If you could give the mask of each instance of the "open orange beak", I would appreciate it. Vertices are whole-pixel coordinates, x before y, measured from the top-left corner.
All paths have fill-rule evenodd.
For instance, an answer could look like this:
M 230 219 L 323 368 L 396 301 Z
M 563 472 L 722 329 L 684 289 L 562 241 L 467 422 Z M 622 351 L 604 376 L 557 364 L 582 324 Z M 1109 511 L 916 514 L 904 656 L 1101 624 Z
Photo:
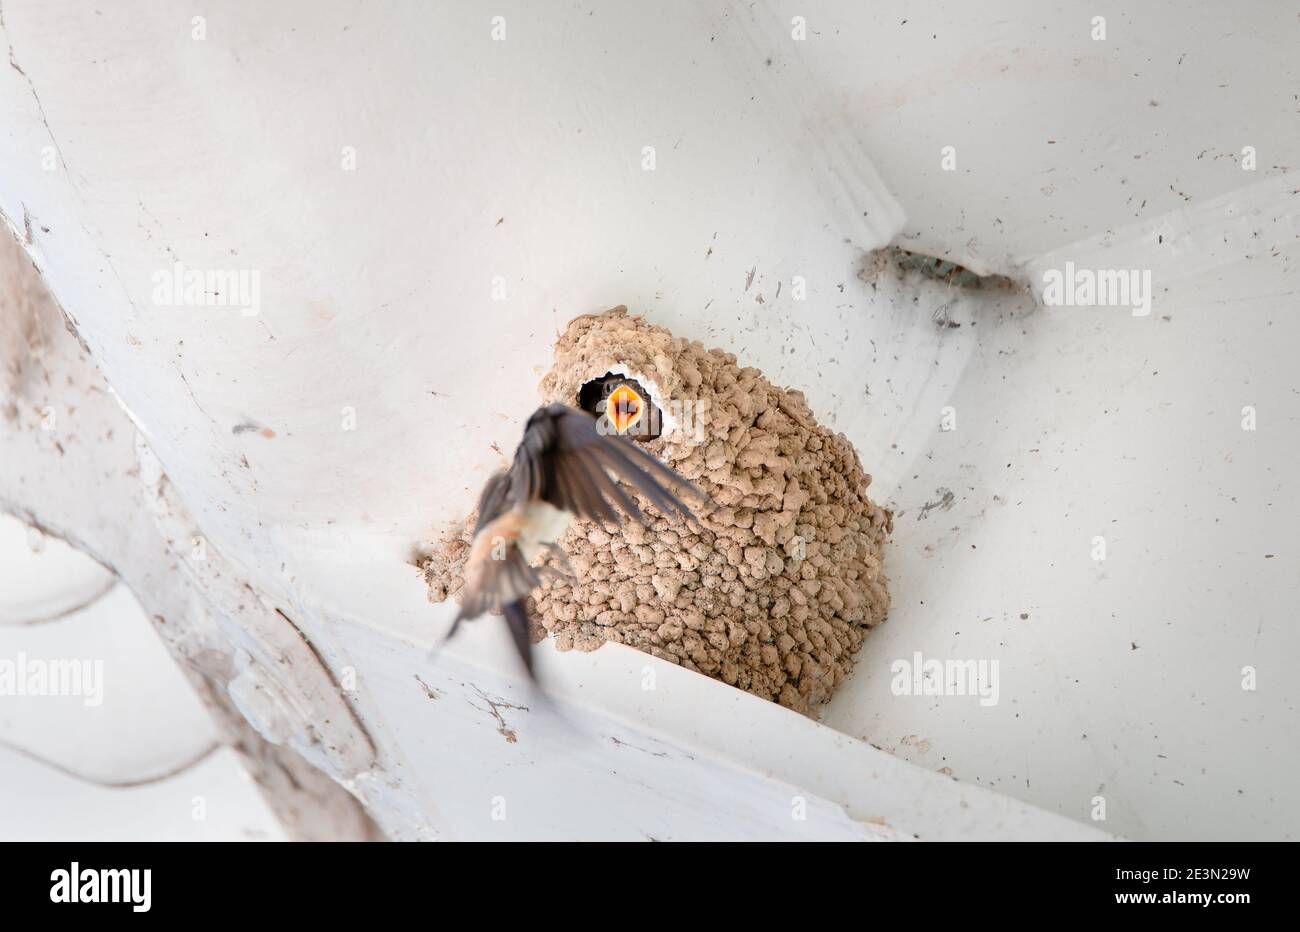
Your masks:
M 624 434 L 642 418 L 644 409 L 644 402 L 637 392 L 624 384 L 612 392 L 607 401 L 607 412 L 609 420 L 619 434 Z

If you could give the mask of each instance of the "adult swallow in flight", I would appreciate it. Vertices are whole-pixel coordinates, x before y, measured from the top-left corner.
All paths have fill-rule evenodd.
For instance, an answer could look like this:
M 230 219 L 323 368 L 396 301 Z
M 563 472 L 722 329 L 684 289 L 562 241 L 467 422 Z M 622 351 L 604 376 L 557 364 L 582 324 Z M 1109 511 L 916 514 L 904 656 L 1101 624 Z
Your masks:
M 495 610 L 505 615 L 514 644 L 531 678 L 533 673 L 526 599 L 540 583 L 539 570 L 529 564 L 546 549 L 564 558 L 556 542 L 574 516 L 618 525 L 627 514 L 645 525 L 644 515 L 614 477 L 627 481 L 663 514 L 694 518 L 689 509 L 665 485 L 672 482 L 700 496 L 682 477 L 625 438 L 598 431 L 597 420 L 587 413 L 558 403 L 541 407 L 530 417 L 510 468 L 490 477 L 481 495 L 473 540 L 465 566 L 461 607 L 446 637 L 451 638 L 461 622 Z

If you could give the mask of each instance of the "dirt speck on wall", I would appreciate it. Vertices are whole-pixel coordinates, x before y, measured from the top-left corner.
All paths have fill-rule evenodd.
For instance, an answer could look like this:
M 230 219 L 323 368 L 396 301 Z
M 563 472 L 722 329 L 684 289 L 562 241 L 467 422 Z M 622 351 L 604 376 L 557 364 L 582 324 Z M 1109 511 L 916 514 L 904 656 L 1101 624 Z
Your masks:
M 674 336 L 619 308 L 573 320 L 556 344 L 554 365 L 539 385 L 543 402 L 576 403 L 583 384 L 608 372 L 624 372 L 640 381 L 676 423 L 646 447 L 706 493 L 711 504 L 695 508 L 698 523 L 666 518 L 638 497 L 650 527 L 629 522 L 619 529 L 577 519 L 559 541 L 577 575 L 573 580 L 546 579 L 529 607 L 560 649 L 593 650 L 608 641 L 621 642 L 807 714 L 816 711 L 842 682 L 868 629 L 886 618 L 890 600 L 881 561 L 892 515 L 866 496 L 870 480 L 848 440 L 818 425 L 800 392 L 773 386 L 756 368 L 739 368 L 734 355 Z M 435 602 L 458 592 L 470 519 L 463 534 L 448 534 L 420 564 Z

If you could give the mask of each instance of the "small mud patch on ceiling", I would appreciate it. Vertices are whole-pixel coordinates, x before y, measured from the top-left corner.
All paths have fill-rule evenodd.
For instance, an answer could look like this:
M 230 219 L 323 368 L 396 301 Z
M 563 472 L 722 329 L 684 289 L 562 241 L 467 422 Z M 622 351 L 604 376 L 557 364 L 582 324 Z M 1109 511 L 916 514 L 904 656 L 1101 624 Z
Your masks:
M 630 521 L 620 528 L 576 520 L 560 539 L 576 577 L 546 580 L 531 599 L 530 612 L 561 649 L 592 650 L 609 641 L 623 643 L 809 715 L 828 700 L 848 672 L 868 630 L 886 619 L 890 601 L 882 558 L 893 515 L 867 497 L 870 480 L 849 440 L 818 424 L 800 392 L 771 384 L 758 369 L 740 366 L 734 355 L 677 337 L 619 308 L 573 320 L 556 344 L 554 365 L 539 384 L 542 401 L 574 404 L 592 382 L 618 375 L 635 383 L 664 414 L 662 435 L 647 442 L 647 449 L 696 485 L 711 501 L 690 524 L 664 516 L 638 495 L 648 528 Z M 463 531 L 447 534 L 419 564 L 435 602 L 459 591 L 472 515 Z
M 896 302 L 910 301 L 918 313 L 927 313 L 940 336 L 988 321 L 1022 317 L 1033 312 L 1037 306 L 1029 283 L 1001 274 L 976 271 L 947 258 L 913 252 L 894 245 L 864 253 L 856 276 L 874 291 L 881 291 L 892 296 Z
M 868 284 L 876 284 L 883 275 L 891 274 L 903 277 L 913 276 L 920 279 L 938 282 L 954 288 L 970 290 L 1020 290 L 1022 286 L 1010 277 L 998 274 L 981 274 L 949 259 L 909 251 L 896 246 L 890 246 L 869 252 L 865 256 L 858 277 Z

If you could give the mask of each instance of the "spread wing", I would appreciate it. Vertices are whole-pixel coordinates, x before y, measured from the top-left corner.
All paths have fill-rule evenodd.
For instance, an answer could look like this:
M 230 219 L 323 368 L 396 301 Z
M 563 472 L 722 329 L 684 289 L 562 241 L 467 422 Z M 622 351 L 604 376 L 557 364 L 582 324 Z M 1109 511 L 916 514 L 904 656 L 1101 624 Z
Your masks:
M 629 483 L 666 516 L 676 512 L 688 520 L 693 517 L 687 506 L 666 486 L 671 483 L 690 489 L 696 496 L 703 497 L 676 473 L 623 437 L 599 433 L 595 417 L 559 403 L 539 409 L 530 419 L 512 466 L 510 499 L 516 502 L 538 498 L 581 517 L 619 524 L 624 513 L 644 524 L 646 519 L 630 496 L 620 486 L 612 475 Z
M 532 677 L 533 673 L 525 599 L 541 582 L 537 571 L 528 564 L 516 542 L 528 510 L 522 506 L 537 499 L 582 517 L 618 525 L 625 513 L 644 524 L 645 517 L 614 476 L 629 483 L 666 516 L 676 512 L 688 520 L 694 516 L 667 485 L 678 484 L 703 500 L 703 496 L 676 473 L 621 436 L 600 434 L 591 414 L 554 403 L 538 410 L 529 420 L 511 468 L 489 479 L 480 497 L 475 533 L 466 567 L 461 607 L 446 637 L 453 635 L 461 621 L 493 610 L 504 614 L 516 648 Z

